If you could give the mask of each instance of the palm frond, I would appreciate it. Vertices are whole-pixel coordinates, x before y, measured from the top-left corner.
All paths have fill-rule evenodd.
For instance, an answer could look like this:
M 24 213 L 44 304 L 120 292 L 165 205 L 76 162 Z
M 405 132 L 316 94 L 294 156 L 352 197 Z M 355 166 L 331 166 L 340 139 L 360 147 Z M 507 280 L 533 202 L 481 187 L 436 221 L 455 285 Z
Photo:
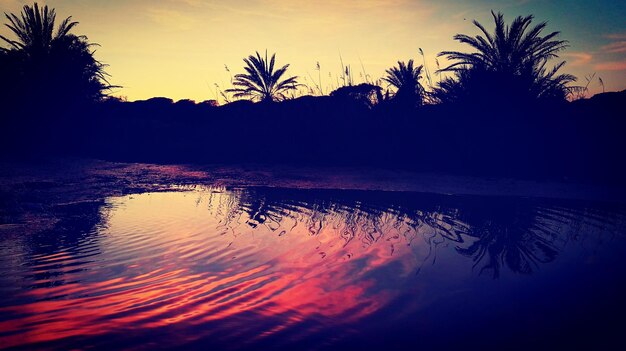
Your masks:
M 259 101 L 278 101 L 286 99 L 285 92 L 297 89 L 298 85 L 296 76 L 283 79 L 283 77 L 289 67 L 289 63 L 275 70 L 276 58 L 274 53 L 268 60 L 267 50 L 264 57 L 257 51 L 254 55 L 250 55 L 243 59 L 245 64 L 244 69 L 246 73 L 242 74 L 236 74 L 232 83 L 234 88 L 225 90 L 225 92 L 232 93 L 234 98 L 249 98 Z
M 72 34 L 71 30 L 79 23 L 68 17 L 62 21 L 55 31 L 56 11 L 45 5 L 41 7 L 35 2 L 33 6 L 25 5 L 19 15 L 4 13 L 8 21 L 5 25 L 15 37 L 15 39 L 0 36 L 3 41 L 9 44 L 9 49 L 21 57 L 20 62 L 14 69 L 20 70 L 19 78 L 32 80 L 24 86 L 38 86 L 43 93 L 60 95 L 61 93 L 50 91 L 56 86 L 63 86 L 68 96 L 83 97 L 90 99 L 98 99 L 104 97 L 104 92 L 115 87 L 107 81 L 108 75 L 105 71 L 106 65 L 95 59 L 93 47 L 98 44 L 89 43 L 86 36 Z M 45 87 L 51 87 L 47 92 Z
M 421 65 L 414 67 L 414 62 L 411 58 L 408 62 L 398 61 L 396 66 L 386 70 L 386 76 L 382 78 L 382 81 L 386 82 L 389 87 L 393 87 L 396 90 L 394 98 L 408 104 L 421 105 L 423 102 L 424 92 L 425 90 L 419 81 L 422 77 L 423 66 Z
M 540 35 L 547 26 L 546 21 L 531 27 L 534 16 L 519 16 L 514 19 L 510 26 L 505 23 L 503 13 L 491 11 L 495 27 L 492 33 L 488 32 L 484 26 L 477 21 L 473 21 L 474 25 L 480 30 L 480 34 L 475 36 L 460 34 L 455 35 L 454 39 L 472 48 L 473 52 L 444 51 L 439 53 L 438 57 L 445 56 L 450 62 L 447 67 L 438 69 L 437 73 L 448 72 L 455 73 L 458 79 L 454 80 L 447 80 L 443 83 L 449 87 L 452 83 L 473 77 L 502 77 L 509 76 L 508 82 L 526 82 L 532 86 L 528 89 L 539 98 L 543 86 L 560 87 L 562 91 L 573 76 L 569 75 L 556 76 L 556 72 L 564 65 L 559 63 L 551 71 L 545 70 L 545 64 L 549 61 L 558 57 L 559 52 L 568 47 L 568 41 L 557 39 L 559 32 L 553 32 L 544 36 Z M 490 73 L 486 75 L 463 75 L 464 70 L 477 70 Z

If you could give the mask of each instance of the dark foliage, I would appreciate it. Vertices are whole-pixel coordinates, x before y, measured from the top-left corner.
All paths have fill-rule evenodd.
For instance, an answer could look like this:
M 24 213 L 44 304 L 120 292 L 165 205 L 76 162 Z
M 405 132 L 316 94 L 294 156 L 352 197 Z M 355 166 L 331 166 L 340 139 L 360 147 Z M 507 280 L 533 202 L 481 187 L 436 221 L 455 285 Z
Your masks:
M 94 58 L 94 44 L 88 42 L 87 37 L 72 34 L 71 30 L 78 24 L 69 17 L 62 21 L 55 31 L 56 14 L 54 9 L 49 10 L 47 6 L 40 8 L 36 2 L 32 7 L 25 5 L 20 16 L 13 14 L 5 14 L 8 21 L 6 25 L 16 38 L 0 37 L 9 47 L 0 49 L 0 59 L 2 63 L 3 89 L 4 93 L 0 98 L 5 103 L 36 101 L 63 104 L 70 102 L 87 102 L 101 100 L 111 87 L 106 78 L 105 66 Z
M 129 102 L 102 97 L 107 87 L 102 65 L 95 60 L 86 39 L 68 33 L 75 25 L 67 18 L 53 36 L 54 11 L 26 6 L 23 18 L 8 16 L 19 37 L 9 43 L 12 47 L 0 50 L 0 77 L 10 85 L 3 96 L 6 108 L 2 120 L 1 156 L 19 158 L 28 155 L 68 155 L 103 158 L 112 160 L 153 162 L 244 163 L 362 166 L 482 175 L 622 182 L 626 174 L 618 160 L 624 157 L 626 124 L 621 117 L 626 92 L 601 95 L 593 99 L 569 103 L 563 100 L 564 80 L 554 76 L 561 65 L 547 71 L 547 61 L 565 46 L 565 42 L 554 40 L 555 32 L 543 38 L 539 35 L 545 23 L 527 31 L 532 17 L 518 18 L 510 28 L 505 26 L 500 15 L 496 15 L 496 33 L 488 38 L 457 36 L 483 50 L 473 54 L 451 53 L 459 63 L 448 67 L 457 76 L 443 81 L 431 97 L 443 103 L 420 105 L 426 95 L 419 82 L 422 68 L 402 62 L 388 71 L 387 82 L 398 88 L 393 97 L 384 97 L 380 86 L 370 84 L 350 85 L 337 89 L 328 96 L 285 99 L 296 84 L 296 77 L 282 79 L 288 66 L 275 70 L 275 55 L 268 59 L 257 53 L 245 60 L 247 73 L 237 76 L 239 87 L 230 92 L 261 101 L 286 100 L 279 103 L 256 104 L 245 99 L 221 106 L 210 100 L 199 104 L 189 100 L 174 101 L 166 98 Z M 22 28 L 38 28 L 38 34 L 22 35 Z
M 15 38 L 0 36 L 7 46 L 0 48 L 0 67 L 1 87 L 0 102 L 5 112 L 0 120 L 0 126 L 5 132 L 2 142 L 22 152 L 47 152 L 49 148 L 63 145 L 62 149 L 73 148 L 70 135 L 84 123 L 85 110 L 89 104 L 103 100 L 109 89 L 114 88 L 108 83 L 104 65 L 94 58 L 94 44 L 89 43 L 87 37 L 70 33 L 79 24 L 68 17 L 55 28 L 56 15 L 55 10 L 35 4 L 31 6 L 24 6 L 21 15 L 4 13 L 8 21 L 5 25 L 9 28 Z
M 403 109 L 393 109 L 384 103 L 372 106 L 341 92 L 350 91 L 352 87 L 331 96 L 319 97 L 308 96 L 273 104 L 257 104 L 244 100 L 221 106 L 176 102 L 163 98 L 137 102 L 105 101 L 94 107 L 87 122 L 73 127 L 73 136 L 67 140 L 81 146 L 72 150 L 73 155 L 103 158 L 111 160 L 168 163 L 194 162 L 201 163 L 254 163 L 323 166 L 368 166 L 466 174 L 531 178 L 581 179 L 602 182 L 621 182 L 626 174 L 619 162 L 626 147 L 623 136 L 626 126 L 618 111 L 624 110 L 625 92 L 573 103 L 537 105 L 504 109 L 491 109 L 487 106 L 426 105 L 410 114 Z
M 421 65 L 414 67 L 414 63 L 412 59 L 406 63 L 398 60 L 398 66 L 386 70 L 386 76 L 382 79 L 391 87 L 395 88 L 395 93 L 393 97 L 394 102 L 407 107 L 415 107 L 420 106 L 424 103 L 425 90 L 419 81 L 422 77 L 423 66 Z
M 378 104 L 383 101 L 382 90 L 383 89 L 378 86 L 366 83 L 364 83 L 357 85 L 350 85 L 339 88 L 329 94 L 340 101 L 349 102 L 353 102 L 371 109 Z
M 513 102 L 528 103 L 537 100 L 564 101 L 570 91 L 567 85 L 577 79 L 570 74 L 557 74 L 566 62 L 557 63 L 553 68 L 548 68 L 548 62 L 558 57 L 558 53 L 567 47 L 567 41 L 555 39 L 560 32 L 553 32 L 545 36 L 540 35 L 547 25 L 545 21 L 531 28 L 532 16 L 516 17 L 510 26 L 506 25 L 502 14 L 492 12 L 495 24 L 494 32 L 490 33 L 477 21 L 472 22 L 483 33 L 474 37 L 458 33 L 454 38 L 458 41 L 472 47 L 476 52 L 443 51 L 438 56 L 445 56 L 453 63 L 439 71 L 455 73 L 454 77 L 443 80 L 433 94 L 437 102 L 465 102 L 480 103 L 497 101 L 503 104 L 508 104 Z

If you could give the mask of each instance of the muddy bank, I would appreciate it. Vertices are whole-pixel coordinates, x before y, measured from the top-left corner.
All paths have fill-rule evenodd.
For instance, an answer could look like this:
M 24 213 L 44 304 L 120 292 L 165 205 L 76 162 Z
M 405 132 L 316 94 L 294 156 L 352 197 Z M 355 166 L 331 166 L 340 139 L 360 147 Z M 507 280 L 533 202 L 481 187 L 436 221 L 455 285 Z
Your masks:
M 622 188 L 561 182 L 522 181 L 507 179 L 468 177 L 363 168 L 329 168 L 273 167 L 250 165 L 233 166 L 165 165 L 130 163 L 119 163 L 82 159 L 57 159 L 30 163 L 3 163 L 0 168 L 0 232 L 20 233 L 45 230 L 59 225 L 60 220 L 68 221 L 62 225 L 71 226 L 73 216 L 95 211 L 85 211 L 85 207 L 99 208 L 106 197 L 148 192 L 183 189 L 201 186 L 234 187 L 256 186 L 307 189 L 339 189 L 397 191 L 463 195 L 533 197 L 611 202 L 624 202 L 626 191 Z

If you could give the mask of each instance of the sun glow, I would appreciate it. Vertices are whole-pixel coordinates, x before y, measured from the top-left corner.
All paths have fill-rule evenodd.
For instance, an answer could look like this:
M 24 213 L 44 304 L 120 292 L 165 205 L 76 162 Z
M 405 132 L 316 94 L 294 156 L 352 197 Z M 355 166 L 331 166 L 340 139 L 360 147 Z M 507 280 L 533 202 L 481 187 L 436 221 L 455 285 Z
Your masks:
M 436 54 L 443 50 L 453 50 L 461 48 L 451 37 L 457 33 L 476 33 L 470 21 L 475 18 L 483 23 L 490 23 L 489 10 L 503 11 L 508 19 L 518 15 L 535 14 L 538 21 L 549 21 L 549 29 L 562 31 L 562 38 L 571 41 L 570 56 L 562 57 L 575 63 L 565 69 L 581 78 L 596 71 L 603 78 L 608 91 L 626 89 L 626 58 L 623 50 L 615 50 L 625 29 L 621 20 L 626 13 L 625 5 L 607 1 L 577 5 L 578 11 L 567 18 L 555 14 L 557 4 L 538 3 L 534 1 L 493 3 L 486 1 L 467 2 L 418 0 L 318 1 L 290 1 L 268 0 L 217 2 L 219 1 L 171 0 L 156 3 L 144 0 L 131 1 L 81 2 L 49 0 L 43 2 L 57 9 L 58 18 L 72 17 L 81 23 L 74 32 L 87 35 L 92 42 L 98 43 L 97 58 L 108 64 L 112 83 L 123 86 L 113 94 L 135 100 L 159 96 L 200 101 L 211 99 L 221 100 L 220 93 L 231 86 L 232 75 L 242 70 L 242 59 L 256 50 L 276 52 L 279 64 L 291 64 L 289 72 L 311 89 L 303 89 L 299 94 L 322 91 L 326 94 L 341 84 L 342 65 L 350 66 L 355 82 L 376 81 L 398 60 L 414 59 L 419 63 L 426 63 L 433 73 L 437 69 Z M 1 0 L 2 11 L 17 13 L 27 1 Z M 581 13 L 596 13 L 607 17 L 600 24 Z M 590 88 L 594 93 L 602 90 L 595 83 Z M 0 34 L 8 36 L 8 30 L 2 27 Z M 421 47 L 425 53 L 423 58 L 418 51 Z

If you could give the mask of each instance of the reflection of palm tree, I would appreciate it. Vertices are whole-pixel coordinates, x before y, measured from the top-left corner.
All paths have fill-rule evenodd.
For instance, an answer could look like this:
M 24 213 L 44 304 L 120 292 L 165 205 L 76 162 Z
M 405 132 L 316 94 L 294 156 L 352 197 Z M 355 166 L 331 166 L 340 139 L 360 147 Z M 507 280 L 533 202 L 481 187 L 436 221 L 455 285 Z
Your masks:
M 264 59 L 257 51 L 255 56 L 251 54 L 248 58 L 244 58 L 246 74 L 239 74 L 235 75 L 233 84 L 237 88 L 227 89 L 226 92 L 232 93 L 235 98 L 252 98 L 253 100 L 266 101 L 277 101 L 286 99 L 285 95 L 288 91 L 296 89 L 298 85 L 296 76 L 281 80 L 290 64 L 288 64 L 274 71 L 275 59 L 274 53 L 268 63 L 267 52 Z
M 471 76 L 459 76 L 457 82 L 464 78 L 472 77 L 474 85 L 468 89 L 479 89 L 477 85 L 483 84 L 480 88 L 487 88 L 488 81 L 494 89 L 501 90 L 504 83 L 508 89 L 518 89 L 512 94 L 524 94 L 536 98 L 558 97 L 563 98 L 567 95 L 566 84 L 575 81 L 575 77 L 568 75 L 556 75 L 557 71 L 563 66 L 563 62 L 546 72 L 546 65 L 549 60 L 558 57 L 558 53 L 567 47 L 567 41 L 555 39 L 560 32 L 553 32 L 545 36 L 540 35 L 547 24 L 543 22 L 528 30 L 534 16 L 517 17 L 510 26 L 505 25 L 502 13 L 492 13 L 495 23 L 494 33 L 490 34 L 478 21 L 473 22 L 484 35 L 471 36 L 460 34 L 453 36 L 457 41 L 469 45 L 478 52 L 468 53 L 453 51 L 443 51 L 438 56 L 445 56 L 453 62 L 447 67 L 441 70 L 457 73 L 469 70 L 475 71 Z
M 534 208 L 510 206 L 501 204 L 498 209 L 488 207 L 484 217 L 479 213 L 477 218 L 473 218 L 466 234 L 478 239 L 466 248 L 458 247 L 457 251 L 461 254 L 472 258 L 476 265 L 482 264 L 481 272 L 486 271 L 491 271 L 494 278 L 498 277 L 502 267 L 507 267 L 515 273 L 530 274 L 539 264 L 553 261 L 560 251 L 556 244 L 560 234 L 552 228 L 554 218 L 544 215 L 541 210 Z
M 112 87 L 106 80 L 105 66 L 94 58 L 91 48 L 93 44 L 88 44 L 86 36 L 77 36 L 69 32 L 79 23 L 71 21 L 71 17 L 66 18 L 54 31 L 56 14 L 54 9 L 49 10 L 47 6 L 40 8 L 36 2 L 32 7 L 28 5 L 24 6 L 20 17 L 14 14 L 4 14 L 10 22 L 6 25 L 16 36 L 15 41 L 0 35 L 3 41 L 9 44 L 9 49 L 2 49 L 2 56 L 14 58 L 6 61 L 11 64 L 10 70 L 15 72 L 14 78 L 17 90 L 21 88 L 25 89 L 21 94 L 25 96 L 39 93 L 48 95 L 63 94 L 72 98 L 83 97 L 91 100 L 101 98 L 104 91 Z M 36 88 L 41 91 L 32 91 Z
M 422 64 L 416 67 L 413 66 L 413 61 L 412 59 L 405 63 L 398 60 L 398 66 L 386 70 L 386 77 L 382 78 L 390 85 L 397 89 L 395 99 L 400 102 L 416 105 L 421 105 L 423 100 L 424 89 L 419 82 L 423 68 Z
M 560 228 L 559 224 L 568 225 L 573 216 L 572 209 L 562 208 L 538 207 L 532 203 L 516 199 L 491 202 L 485 202 L 481 199 L 458 203 L 439 196 L 419 196 L 403 194 L 333 191 L 321 191 L 268 188 L 248 188 L 238 193 L 238 200 L 228 205 L 237 208 L 231 213 L 245 214 L 245 223 L 251 227 L 264 226 L 275 232 L 290 232 L 298 225 L 305 226 L 309 235 L 316 236 L 325 228 L 331 228 L 344 247 L 354 240 L 367 247 L 380 242 L 384 245 L 388 244 L 393 252 L 393 245 L 400 242 L 408 245 L 421 234 L 430 249 L 423 262 L 435 261 L 438 248 L 454 244 L 458 253 L 471 259 L 482 273 L 490 273 L 496 279 L 504 268 L 519 274 L 531 274 L 539 267 L 555 260 L 568 238 Z M 288 226 L 284 226 L 287 218 L 291 219 Z M 233 221 L 228 219 L 226 226 Z

